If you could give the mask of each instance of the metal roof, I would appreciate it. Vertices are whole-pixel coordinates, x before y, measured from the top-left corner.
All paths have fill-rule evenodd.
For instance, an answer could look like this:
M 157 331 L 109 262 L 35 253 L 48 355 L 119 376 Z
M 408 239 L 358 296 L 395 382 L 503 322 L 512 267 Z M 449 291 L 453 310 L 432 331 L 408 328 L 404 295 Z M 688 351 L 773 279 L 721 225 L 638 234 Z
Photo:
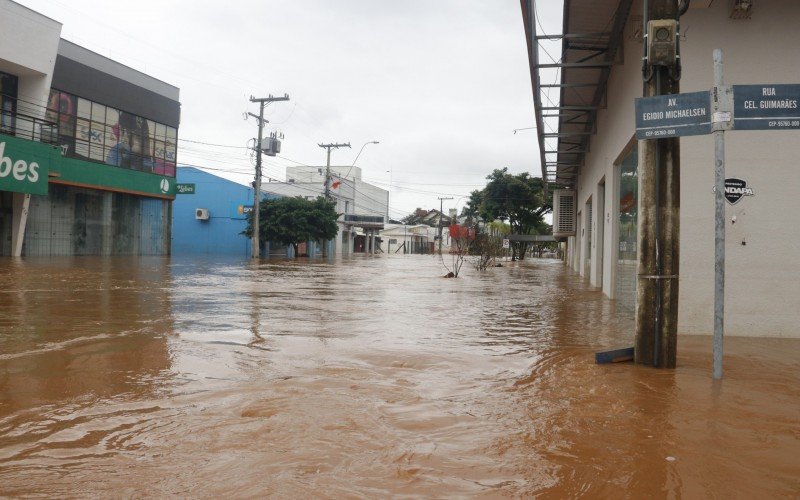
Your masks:
M 563 29 L 562 34 L 548 34 L 536 32 L 541 25 L 536 18 L 536 0 L 520 0 L 524 22 L 533 92 L 535 115 L 543 177 L 546 183 L 574 188 L 578 172 L 583 165 L 590 145 L 590 138 L 596 131 L 597 111 L 604 106 L 607 82 L 620 45 L 633 0 L 564 0 Z M 540 61 L 540 43 L 544 40 L 561 40 L 561 53 L 558 61 Z M 560 77 L 548 79 L 543 73 L 551 73 L 554 68 Z M 558 100 L 553 97 L 552 89 L 558 90 Z

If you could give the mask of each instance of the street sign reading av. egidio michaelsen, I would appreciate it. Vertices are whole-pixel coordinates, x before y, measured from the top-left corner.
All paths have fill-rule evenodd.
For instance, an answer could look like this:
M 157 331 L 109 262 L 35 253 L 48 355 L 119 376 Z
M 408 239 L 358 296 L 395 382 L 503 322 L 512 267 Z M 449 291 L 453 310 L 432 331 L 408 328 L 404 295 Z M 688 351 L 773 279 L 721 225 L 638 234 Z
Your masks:
M 656 96 L 636 99 L 635 103 L 636 115 L 636 139 L 654 139 L 694 135 L 702 135 L 711 133 L 711 99 L 709 91 Z

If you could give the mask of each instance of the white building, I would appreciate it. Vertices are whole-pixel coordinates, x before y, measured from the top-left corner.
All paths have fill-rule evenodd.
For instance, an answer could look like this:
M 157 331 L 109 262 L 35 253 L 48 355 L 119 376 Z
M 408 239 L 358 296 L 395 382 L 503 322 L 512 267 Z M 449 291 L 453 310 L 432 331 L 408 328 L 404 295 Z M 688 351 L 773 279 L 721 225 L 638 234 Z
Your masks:
M 634 99 L 642 96 L 642 1 L 625 0 L 565 0 L 563 34 L 563 61 L 574 65 L 560 70 L 559 81 L 538 64 L 551 63 L 538 48 L 531 0 L 523 0 L 523 5 L 544 174 L 550 185 L 576 191 L 577 232 L 568 239 L 567 264 L 623 307 L 634 307 L 637 272 L 637 181 L 641 143 L 635 139 Z M 726 177 L 745 180 L 754 193 L 726 207 L 726 246 L 725 321 L 726 335 L 799 337 L 797 307 L 800 302 L 800 231 L 795 220 L 800 150 L 800 130 L 733 131 L 726 133 Z M 680 21 L 681 93 L 707 91 L 713 86 L 712 50 L 723 49 L 726 84 L 800 84 L 799 56 L 796 47 L 800 46 L 800 2 L 776 0 L 748 2 L 693 0 Z M 714 141 L 711 135 L 697 135 L 680 139 L 680 185 L 679 334 L 710 334 L 713 330 L 714 290 Z M 549 91 L 551 96 L 561 96 L 556 107 L 543 96 Z M 594 62 L 601 63 L 591 68 L 584 65 Z
M 402 224 L 387 224 L 381 234 L 382 238 L 382 247 L 384 251 L 390 254 L 396 253 L 407 254 L 429 254 L 434 252 L 436 248 L 438 229 L 425 224 L 414 224 L 410 225 Z M 443 252 L 449 252 L 449 228 L 444 227 L 443 230 Z
M 332 166 L 329 187 L 330 196 L 336 201 L 336 211 L 342 214 L 338 221 L 339 231 L 329 250 L 332 255 L 340 256 L 358 252 L 374 253 L 379 248 L 378 235 L 388 220 L 389 192 L 361 180 L 361 169 L 357 167 Z M 300 196 L 309 199 L 314 199 L 325 194 L 326 167 L 299 166 L 286 168 L 287 182 L 268 182 L 261 185 L 264 192 L 286 197 Z

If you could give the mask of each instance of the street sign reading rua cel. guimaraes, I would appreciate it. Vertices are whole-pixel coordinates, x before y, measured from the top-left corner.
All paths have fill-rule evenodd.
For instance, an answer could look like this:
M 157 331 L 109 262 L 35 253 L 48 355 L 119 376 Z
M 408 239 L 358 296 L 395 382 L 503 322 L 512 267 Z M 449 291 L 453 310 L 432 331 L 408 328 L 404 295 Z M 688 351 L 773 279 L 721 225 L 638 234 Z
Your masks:
M 733 130 L 765 130 L 800 129 L 800 84 L 777 84 L 773 85 L 732 85 L 734 105 L 733 113 Z

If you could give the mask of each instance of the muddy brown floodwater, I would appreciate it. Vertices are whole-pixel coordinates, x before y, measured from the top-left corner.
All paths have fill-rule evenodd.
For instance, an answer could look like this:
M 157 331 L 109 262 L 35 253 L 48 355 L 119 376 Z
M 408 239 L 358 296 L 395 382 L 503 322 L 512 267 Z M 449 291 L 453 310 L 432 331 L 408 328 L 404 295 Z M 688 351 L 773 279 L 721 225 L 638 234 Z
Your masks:
M 592 363 L 594 350 L 631 344 L 631 320 L 616 314 L 612 303 L 557 261 L 535 260 L 479 273 L 465 268 L 462 278 L 447 280 L 439 262 L 431 256 L 380 256 L 328 262 L 252 262 L 154 258 L 126 259 L 85 258 L 0 260 L 0 495 L 63 497 L 189 496 L 196 497 L 484 497 L 771 498 L 800 496 L 800 340 L 727 338 L 724 381 L 711 382 L 711 340 L 703 337 L 680 337 L 677 370 L 658 370 L 626 364 L 600 367 Z

